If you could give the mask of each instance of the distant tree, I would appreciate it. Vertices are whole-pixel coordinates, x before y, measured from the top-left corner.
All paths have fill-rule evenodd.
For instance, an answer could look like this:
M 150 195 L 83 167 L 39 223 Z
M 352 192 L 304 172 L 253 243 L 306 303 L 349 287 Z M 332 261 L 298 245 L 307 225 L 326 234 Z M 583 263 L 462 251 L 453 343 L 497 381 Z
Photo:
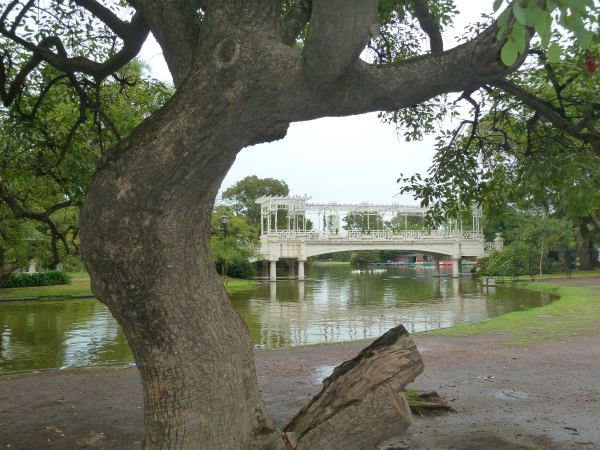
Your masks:
M 214 210 L 211 221 L 211 248 L 214 262 L 219 266 L 221 274 L 225 276 L 229 274 L 241 278 L 246 278 L 252 275 L 253 271 L 253 267 L 249 260 L 256 252 L 256 248 L 258 244 L 258 238 L 253 227 L 246 222 L 245 217 L 238 216 L 234 216 L 230 207 L 221 205 Z M 223 216 L 227 216 L 227 224 L 223 225 Z
M 249 224 L 254 225 L 260 225 L 261 215 L 260 205 L 256 204 L 255 201 L 262 196 L 289 196 L 289 188 L 285 181 L 271 178 L 258 178 L 255 174 L 244 178 L 225 190 L 222 195 L 222 199 L 231 201 L 231 205 L 235 214 L 246 216 Z
M 365 211 L 356 211 L 348 214 L 341 219 L 345 224 L 341 227 L 345 230 L 356 231 L 360 231 L 364 232 L 370 230 L 383 230 L 385 227 L 385 223 L 381 214 Z
M 544 259 L 550 249 L 564 249 L 574 244 L 575 236 L 574 227 L 572 222 L 567 220 L 541 216 L 527 218 L 516 231 L 523 242 L 529 244 L 530 248 L 534 249 L 538 255 L 538 273 L 543 274 Z
M 357 251 L 352 253 L 350 259 L 350 263 L 351 267 L 358 268 L 365 267 L 371 263 L 376 263 L 381 261 L 381 252 L 376 250 L 368 250 L 366 251 Z
M 412 215 L 396 214 L 389 222 L 389 227 L 395 232 L 400 232 L 406 230 L 421 230 L 425 228 L 425 221 L 423 215 Z

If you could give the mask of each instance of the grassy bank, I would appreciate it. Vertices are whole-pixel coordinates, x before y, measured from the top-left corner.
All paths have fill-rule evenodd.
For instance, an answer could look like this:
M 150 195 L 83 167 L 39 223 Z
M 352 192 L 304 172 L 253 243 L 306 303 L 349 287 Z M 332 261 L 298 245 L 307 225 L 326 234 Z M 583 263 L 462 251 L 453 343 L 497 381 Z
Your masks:
M 0 289 L 0 299 L 5 298 L 27 298 L 31 297 L 54 298 L 66 297 L 84 295 L 91 295 L 89 274 L 83 272 L 71 274 L 72 280 L 70 284 L 66 285 L 44 286 Z M 224 287 L 228 293 L 233 293 L 251 289 L 260 283 L 253 280 L 230 278 L 228 277 Z
M 424 333 L 439 336 L 467 336 L 485 333 L 499 333 L 506 334 L 506 339 L 501 339 L 506 345 L 524 345 L 552 339 L 564 339 L 588 331 L 600 329 L 600 287 L 569 287 L 545 282 L 523 283 L 520 287 L 556 294 L 561 298 L 543 307 L 510 313 L 475 324 L 462 324 L 447 328 Z
M 230 278 L 228 277 L 225 283 L 225 288 L 228 293 L 234 293 L 249 290 L 255 287 L 261 283 L 254 280 L 242 279 Z
M 70 284 L 66 285 L 41 286 L 17 288 L 8 288 L 0 289 L 0 298 L 18 298 L 41 297 L 66 297 L 80 295 L 91 295 L 89 275 L 84 272 L 80 272 L 70 274 L 72 279 Z
M 514 280 L 521 282 L 547 280 L 551 280 L 567 278 L 579 278 L 600 277 L 600 270 L 594 270 L 584 271 L 574 270 L 568 273 L 564 272 L 544 274 L 525 275 L 513 276 L 504 275 L 496 276 L 492 276 L 488 277 L 504 282 L 510 282 Z

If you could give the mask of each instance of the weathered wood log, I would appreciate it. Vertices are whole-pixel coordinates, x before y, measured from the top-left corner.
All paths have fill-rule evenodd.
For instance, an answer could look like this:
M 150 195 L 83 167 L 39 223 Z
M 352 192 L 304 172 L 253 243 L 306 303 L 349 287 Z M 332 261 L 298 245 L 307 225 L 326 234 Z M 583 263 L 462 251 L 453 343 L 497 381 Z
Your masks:
M 412 422 L 410 408 L 403 392 L 405 386 L 414 380 L 423 370 L 422 360 L 407 330 L 401 325 L 387 332 L 352 359 L 335 368 L 331 376 L 324 380 L 322 389 L 290 422 L 284 430 L 292 446 L 297 449 L 374 449 L 380 442 L 395 436 L 402 435 Z

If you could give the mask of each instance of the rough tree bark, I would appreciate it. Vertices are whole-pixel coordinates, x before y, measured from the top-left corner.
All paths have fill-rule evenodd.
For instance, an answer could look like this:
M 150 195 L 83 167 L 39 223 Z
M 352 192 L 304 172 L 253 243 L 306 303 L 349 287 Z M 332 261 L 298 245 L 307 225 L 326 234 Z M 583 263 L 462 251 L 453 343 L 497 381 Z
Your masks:
M 237 152 L 247 146 L 282 138 L 292 121 L 405 107 L 446 92 L 473 89 L 508 72 L 500 62 L 494 27 L 459 48 L 380 68 L 359 61 L 360 46 L 366 42 L 376 16 L 377 1 L 346 2 L 314 0 L 312 20 L 316 25 L 303 52 L 284 44 L 279 1 L 270 0 L 197 2 L 206 6 L 200 31 L 188 29 L 191 2 L 173 0 L 166 12 L 160 1 L 133 2 L 162 47 L 178 91 L 168 104 L 145 121 L 103 158 L 91 185 L 81 215 L 81 248 L 95 295 L 106 304 L 121 325 L 134 354 L 142 380 L 144 395 L 145 449 L 281 448 L 282 440 L 266 412 L 257 387 L 251 341 L 244 323 L 232 308 L 211 260 L 209 241 L 210 218 L 216 193 Z
M 285 428 L 286 436 L 293 446 L 299 450 L 326 448 L 331 450 L 352 448 L 356 450 L 376 448 L 379 444 L 388 439 L 403 434 L 412 421 L 410 407 L 403 392 L 407 384 L 413 381 L 423 370 L 422 360 L 406 329 L 401 325 L 390 330 L 360 352 L 358 356 L 338 366 L 328 378 L 323 381 L 323 389 L 290 422 Z

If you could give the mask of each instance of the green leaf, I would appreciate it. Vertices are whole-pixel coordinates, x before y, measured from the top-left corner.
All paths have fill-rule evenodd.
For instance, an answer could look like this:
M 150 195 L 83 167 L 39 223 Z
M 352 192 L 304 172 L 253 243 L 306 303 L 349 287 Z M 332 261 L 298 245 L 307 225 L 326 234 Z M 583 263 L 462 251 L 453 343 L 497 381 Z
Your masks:
M 527 44 L 526 39 L 526 28 L 519 23 L 515 23 L 512 28 L 510 37 L 514 42 L 518 53 L 523 53 L 526 49 Z
M 503 2 L 503 0 L 495 0 L 493 6 L 493 11 L 495 12 L 499 9 Z
M 548 45 L 551 34 L 552 17 L 551 17 L 550 13 L 544 12 L 537 16 L 534 24 L 534 28 L 538 35 L 539 35 L 542 42 L 542 46 L 545 47 Z
M 513 3 L 513 13 L 516 19 L 520 24 L 525 25 L 527 24 L 526 15 L 526 10 L 517 3 Z
M 508 24 L 508 20 L 510 16 L 510 11 L 509 9 L 505 9 L 500 15 L 497 20 L 498 31 L 496 35 L 497 39 L 502 39 L 504 36 L 506 32 Z
M 552 63 L 556 63 L 560 62 L 561 53 L 562 51 L 560 46 L 558 43 L 554 42 L 550 46 L 548 50 L 547 55 L 548 62 Z
M 514 41 L 508 40 L 502 48 L 501 53 L 501 60 L 504 65 L 508 66 L 512 66 L 517 60 L 519 53 Z

